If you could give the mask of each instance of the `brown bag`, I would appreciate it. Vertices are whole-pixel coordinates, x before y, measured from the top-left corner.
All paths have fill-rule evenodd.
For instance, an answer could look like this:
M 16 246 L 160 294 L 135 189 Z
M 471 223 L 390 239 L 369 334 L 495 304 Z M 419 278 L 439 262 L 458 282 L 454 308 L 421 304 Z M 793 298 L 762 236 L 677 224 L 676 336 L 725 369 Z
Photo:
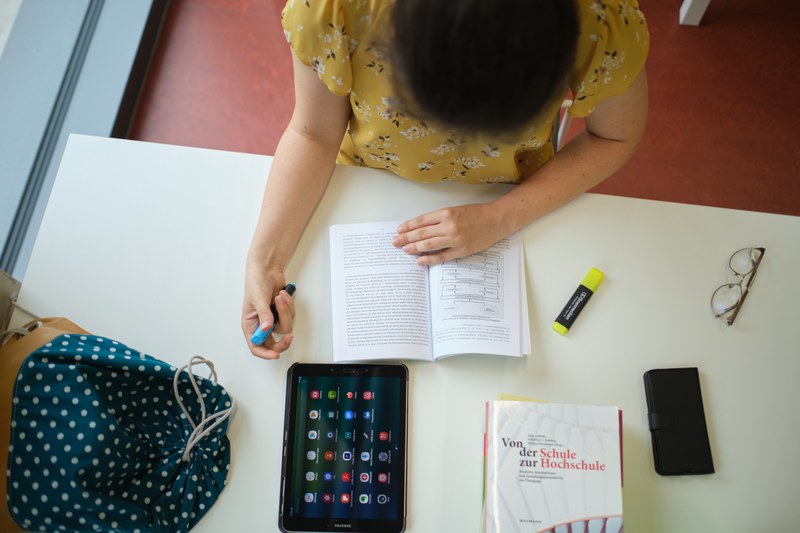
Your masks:
M 0 502 L 0 531 L 7 532 L 13 532 L 22 531 L 11 517 L 7 504 L 7 464 L 9 451 L 7 445 L 10 441 L 12 402 L 14 387 L 19 369 L 27 356 L 60 335 L 67 333 L 85 334 L 89 333 L 65 318 L 43 318 L 36 321 L 31 322 L 16 331 L 5 344 L 0 344 Z

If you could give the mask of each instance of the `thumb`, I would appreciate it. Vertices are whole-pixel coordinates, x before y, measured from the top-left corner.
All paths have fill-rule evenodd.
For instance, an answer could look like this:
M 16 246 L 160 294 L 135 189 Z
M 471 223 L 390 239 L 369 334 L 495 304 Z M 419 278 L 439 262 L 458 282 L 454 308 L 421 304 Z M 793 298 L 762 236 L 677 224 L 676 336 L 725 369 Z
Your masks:
M 256 302 L 255 307 L 259 323 L 259 329 L 266 331 L 270 329 L 274 324 L 274 317 L 270 300 L 265 300 L 260 298 L 258 302 Z
M 270 309 L 272 297 L 272 287 L 265 287 L 264 290 L 259 290 L 253 299 L 253 306 L 257 315 L 258 321 L 258 329 L 266 331 L 273 325 L 273 314 Z
M 268 305 L 266 306 L 261 303 L 256 304 L 256 312 L 258 316 L 258 324 L 255 329 L 251 332 L 250 341 L 253 344 L 257 346 L 262 344 L 266 341 L 273 326 L 272 313 L 271 313 Z

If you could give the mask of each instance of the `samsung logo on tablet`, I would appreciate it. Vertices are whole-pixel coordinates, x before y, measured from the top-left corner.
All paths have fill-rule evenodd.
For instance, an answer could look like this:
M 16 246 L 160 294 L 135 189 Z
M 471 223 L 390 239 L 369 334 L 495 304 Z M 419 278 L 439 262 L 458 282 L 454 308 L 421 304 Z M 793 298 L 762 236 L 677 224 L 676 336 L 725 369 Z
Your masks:
M 346 523 L 341 524 L 337 523 L 335 523 L 334 526 L 336 528 L 352 528 L 352 524 Z

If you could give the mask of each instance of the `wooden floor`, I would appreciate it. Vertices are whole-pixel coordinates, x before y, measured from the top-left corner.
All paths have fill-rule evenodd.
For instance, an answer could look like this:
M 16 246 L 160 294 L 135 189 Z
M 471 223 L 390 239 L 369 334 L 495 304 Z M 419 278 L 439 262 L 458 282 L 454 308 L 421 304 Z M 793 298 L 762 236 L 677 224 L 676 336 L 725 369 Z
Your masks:
M 700 28 L 679 26 L 677 19 L 681 0 L 639 0 L 651 31 L 651 51 L 647 67 L 650 85 L 650 112 L 647 134 L 636 156 L 626 167 L 593 190 L 602 193 L 800 216 L 800 178 L 798 171 L 800 96 L 800 3 L 796 0 L 712 0 Z M 290 54 L 280 26 L 281 0 L 172 0 L 170 8 L 130 138 L 148 141 L 265 154 L 272 154 L 289 117 L 294 102 Z

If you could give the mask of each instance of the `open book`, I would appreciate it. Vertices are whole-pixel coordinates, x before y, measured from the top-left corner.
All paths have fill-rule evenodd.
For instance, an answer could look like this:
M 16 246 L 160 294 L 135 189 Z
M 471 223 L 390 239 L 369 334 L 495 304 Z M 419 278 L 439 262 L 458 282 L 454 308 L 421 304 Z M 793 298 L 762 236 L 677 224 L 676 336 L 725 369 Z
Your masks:
M 499 242 L 487 250 L 465 258 L 430 267 L 418 266 L 414 257 L 393 246 L 391 242 L 399 222 L 380 222 L 330 226 L 333 318 L 333 353 L 335 361 L 353 361 L 383 359 L 406 359 L 431 360 L 462 353 L 473 353 L 521 356 L 530 353 L 530 333 L 521 234 L 515 234 Z

